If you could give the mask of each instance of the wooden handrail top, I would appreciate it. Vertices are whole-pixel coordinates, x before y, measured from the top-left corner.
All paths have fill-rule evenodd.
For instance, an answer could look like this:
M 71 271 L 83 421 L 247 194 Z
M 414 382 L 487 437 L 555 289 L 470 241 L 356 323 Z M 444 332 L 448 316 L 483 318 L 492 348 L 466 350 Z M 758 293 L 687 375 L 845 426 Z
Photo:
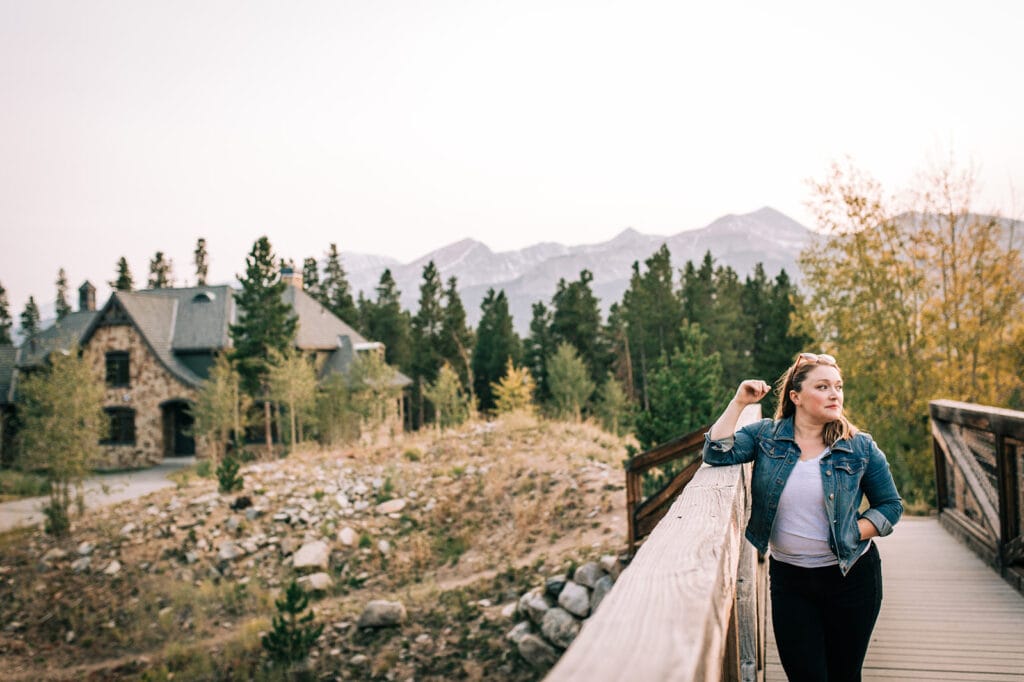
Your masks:
M 998 435 L 1020 437 L 1024 436 L 1024 412 L 950 400 L 934 400 L 929 403 L 932 418 L 973 428 L 992 432 Z
M 644 680 L 721 680 L 730 615 L 735 603 L 739 562 L 748 505 L 750 465 L 717 467 L 702 465 L 643 545 L 567 651 L 545 679 L 554 682 Z M 755 405 L 745 411 L 737 428 L 760 418 L 760 405 Z
M 711 426 L 706 426 L 696 431 L 666 442 L 637 455 L 627 462 L 625 468 L 628 473 L 640 473 L 654 467 L 676 458 L 689 451 L 699 452 L 705 440 L 705 435 Z

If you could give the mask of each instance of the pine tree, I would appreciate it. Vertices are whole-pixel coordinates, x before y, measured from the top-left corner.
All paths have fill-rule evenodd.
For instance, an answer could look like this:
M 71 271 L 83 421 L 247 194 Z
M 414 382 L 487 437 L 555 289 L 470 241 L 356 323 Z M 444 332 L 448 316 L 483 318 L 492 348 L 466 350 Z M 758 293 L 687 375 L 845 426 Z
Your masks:
M 556 415 L 561 418 L 570 418 L 578 422 L 582 417 L 583 409 L 587 404 L 595 389 L 595 383 L 590 379 L 589 370 L 572 345 L 563 341 L 546 363 L 546 367 L 551 394 L 551 401 Z
M 196 272 L 196 286 L 205 286 L 207 282 L 208 268 L 208 255 L 205 238 L 201 237 L 197 239 L 196 247 L 194 251 L 194 261 Z
M 551 395 L 548 384 L 547 367 L 548 359 L 554 352 L 556 346 L 551 330 L 551 313 L 542 301 L 533 302 L 529 334 L 524 343 L 524 364 L 530 371 L 536 382 L 536 400 L 541 403 L 547 403 Z
M 312 257 L 306 257 L 303 262 L 302 274 L 303 280 L 303 289 L 312 297 L 327 308 L 327 301 L 323 294 L 319 273 L 318 263 L 316 259 Z
M 579 279 L 570 283 L 560 280 L 552 302 L 551 336 L 556 344 L 564 342 L 573 345 L 587 366 L 592 378 L 595 382 L 605 375 L 610 363 L 606 342 L 602 334 L 601 314 L 598 300 L 594 295 L 590 286 L 593 277 L 590 271 L 582 270 Z
M 464 391 L 470 396 L 472 405 L 476 405 L 472 377 L 471 356 L 474 344 L 474 334 L 472 329 L 468 326 L 466 312 L 457 288 L 457 279 L 453 276 L 448 279 L 444 295 L 444 309 L 442 315 L 442 324 L 438 347 L 441 357 L 451 365 L 458 375 Z
M 293 578 L 286 588 L 284 598 L 274 601 L 278 614 L 273 617 L 271 631 L 264 635 L 261 640 L 262 645 L 274 662 L 287 664 L 299 662 L 307 658 L 312 647 L 322 632 L 324 625 L 313 625 L 314 612 L 311 608 L 307 614 L 299 616 L 308 608 L 309 598 Z
M 131 291 L 135 285 L 126 259 L 123 255 L 118 261 L 116 265 L 117 273 L 115 280 L 108 282 L 110 286 L 119 291 Z
M 649 392 L 650 408 L 636 416 L 636 436 L 642 450 L 647 450 L 656 445 L 706 426 L 714 420 L 716 410 L 720 407 L 724 394 L 721 388 L 721 367 L 718 352 L 708 352 L 708 339 L 696 324 L 684 324 L 681 330 L 679 347 L 668 357 L 663 357 L 650 378 Z
M 443 311 L 441 303 L 442 287 L 439 272 L 432 260 L 423 269 L 418 310 L 411 323 L 412 364 L 411 368 L 413 416 L 413 428 L 418 428 L 430 418 L 426 413 L 427 406 L 424 399 L 424 388 L 434 382 L 443 360 L 440 351 L 440 344 L 443 321 Z
M 163 252 L 157 251 L 149 264 L 149 277 L 147 285 L 149 289 L 156 289 L 173 287 L 173 281 L 172 272 L 173 264 L 171 260 L 165 258 Z
M 647 405 L 646 393 L 648 374 L 660 357 L 670 355 L 679 343 L 679 332 L 684 315 L 682 303 L 673 286 L 673 273 L 670 252 L 664 244 L 644 262 L 646 268 L 642 273 L 638 262 L 634 262 L 630 285 L 624 294 L 621 307 L 616 310 L 616 326 L 609 321 L 609 330 L 614 333 L 613 342 L 617 348 L 619 372 L 626 381 L 633 380 L 629 385 L 641 404 Z M 692 271 L 692 263 L 686 266 Z
M 0 285 L 0 345 L 12 344 L 13 340 L 11 334 L 13 323 L 9 308 L 9 304 L 6 291 L 2 285 Z
M 352 297 L 350 286 L 335 243 L 331 243 L 327 255 L 324 271 L 324 276 L 321 287 L 321 302 L 338 317 L 350 325 L 356 325 L 359 315 Z M 381 283 L 384 281 L 382 276 Z
M 269 240 L 265 235 L 256 241 L 246 259 L 246 271 L 244 276 L 237 276 L 242 288 L 235 296 L 238 309 L 238 323 L 230 325 L 229 331 L 235 350 L 235 358 L 245 391 L 255 398 L 264 399 L 265 430 L 269 449 L 271 443 L 270 404 L 267 398 L 267 380 L 274 352 L 282 355 L 294 345 L 298 321 L 291 307 L 282 298 L 286 285 L 281 278 Z
M 369 339 L 383 343 L 385 347 L 385 361 L 403 371 L 411 371 L 411 361 L 412 357 L 410 321 L 409 314 L 400 307 L 400 294 L 390 269 L 385 269 L 376 288 L 377 300 L 371 303 L 366 301 L 363 310 L 365 317 L 364 325 L 365 334 Z
M 474 377 L 474 388 L 481 410 L 491 410 L 495 405 L 492 385 L 504 375 L 509 362 L 518 362 L 521 352 L 521 344 L 513 329 L 513 323 L 508 307 L 508 303 L 504 290 L 496 293 L 492 287 L 485 296 L 481 304 L 482 313 L 476 336 L 477 341 L 474 347 L 471 364 Z
M 58 278 L 56 281 L 57 293 L 55 303 L 56 316 L 58 321 L 62 320 L 73 311 L 67 300 L 67 295 L 68 285 L 65 271 L 62 267 L 58 273 Z
M 21 315 L 20 333 L 23 339 L 29 339 L 37 334 L 40 330 L 40 312 L 33 296 L 30 296 Z

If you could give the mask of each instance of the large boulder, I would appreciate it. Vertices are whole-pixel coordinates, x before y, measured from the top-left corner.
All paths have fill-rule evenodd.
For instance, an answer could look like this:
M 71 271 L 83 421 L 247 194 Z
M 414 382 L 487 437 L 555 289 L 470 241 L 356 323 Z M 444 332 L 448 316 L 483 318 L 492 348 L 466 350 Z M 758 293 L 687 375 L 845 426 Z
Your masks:
M 558 605 L 567 611 L 581 618 L 587 617 L 590 612 L 590 595 L 586 587 L 579 584 L 572 580 L 567 581 L 558 598 Z
M 541 628 L 541 632 L 549 641 L 562 649 L 568 648 L 579 632 L 581 627 L 581 623 L 568 612 L 561 608 L 557 607 L 551 609 L 545 614 Z
M 519 613 L 529 618 L 535 624 L 539 626 L 543 619 L 545 613 L 554 605 L 544 597 L 539 590 L 534 590 L 523 595 L 520 599 L 518 607 Z
M 357 626 L 361 628 L 373 628 L 397 626 L 403 623 L 406 618 L 406 610 L 403 604 L 399 602 L 391 602 L 383 600 L 375 600 L 368 603 L 358 621 Z
M 329 565 L 330 551 L 327 543 L 321 540 L 317 540 L 303 545 L 295 554 L 293 560 L 293 565 L 296 570 L 311 569 L 315 569 L 321 571 L 326 571 Z
M 612 588 L 614 583 L 610 575 L 606 575 L 598 580 L 591 594 L 591 599 L 590 606 L 591 614 L 595 612 L 601 602 Z
M 519 652 L 527 662 L 536 667 L 542 669 L 550 668 L 558 659 L 558 654 L 554 647 L 553 647 L 540 636 L 533 634 L 526 634 L 519 639 L 517 646 Z
M 605 571 L 595 562 L 587 562 L 576 569 L 573 576 L 573 580 L 579 584 L 589 588 L 593 588 L 599 579 L 605 575 Z

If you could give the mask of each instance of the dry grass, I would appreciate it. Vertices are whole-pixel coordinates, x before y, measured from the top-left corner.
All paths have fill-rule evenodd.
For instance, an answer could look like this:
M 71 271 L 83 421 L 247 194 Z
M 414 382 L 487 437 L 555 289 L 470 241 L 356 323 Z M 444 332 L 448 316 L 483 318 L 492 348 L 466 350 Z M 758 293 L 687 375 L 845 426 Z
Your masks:
M 602 553 L 621 549 L 625 530 L 621 466 L 625 444 L 592 424 L 565 424 L 514 413 L 491 423 L 475 421 L 453 430 L 413 434 L 373 446 L 330 451 L 305 448 L 282 460 L 249 465 L 246 495 L 264 495 L 272 509 L 311 502 L 316 516 L 336 503 L 326 491 L 340 478 L 378 481 L 371 503 L 402 497 L 409 503 L 398 519 L 367 513 L 292 530 L 300 542 L 305 536 L 333 539 L 343 524 L 365 540 L 352 549 L 333 542 L 332 572 L 336 588 L 312 604 L 318 621 L 328 625 L 308 665 L 314 670 L 335 670 L 342 679 L 382 678 L 389 674 L 420 679 L 535 679 L 503 637 L 511 625 L 495 611 L 546 575 Z M 83 539 L 96 544 L 93 573 L 75 574 L 64 564 L 42 567 L 38 558 L 55 543 L 29 531 L 0 535 L 0 622 L 20 625 L 0 632 L 0 677 L 22 679 L 47 671 L 92 665 L 94 680 L 116 671 L 117 679 L 288 679 L 291 673 L 267 667 L 258 636 L 268 628 L 275 595 L 294 573 L 273 544 L 214 573 L 208 560 L 186 564 L 186 553 L 256 532 L 279 535 L 284 529 L 265 518 L 243 522 L 235 535 L 227 529 L 228 505 L 215 506 L 202 524 L 186 530 L 174 522 L 193 514 L 188 502 L 215 492 L 216 482 L 191 476 L 174 489 L 77 521 L 72 538 L 59 545 L 71 554 Z M 403 600 L 411 616 L 402 629 L 365 633 L 352 626 L 367 601 L 382 598 Z M 96 573 L 115 557 L 125 566 L 117 577 Z M 175 509 L 173 521 L 162 521 L 146 509 Z M 129 521 L 138 527 L 126 537 L 120 531 Z M 378 541 L 386 540 L 391 549 L 381 552 Z M 478 606 L 482 598 L 494 607 Z

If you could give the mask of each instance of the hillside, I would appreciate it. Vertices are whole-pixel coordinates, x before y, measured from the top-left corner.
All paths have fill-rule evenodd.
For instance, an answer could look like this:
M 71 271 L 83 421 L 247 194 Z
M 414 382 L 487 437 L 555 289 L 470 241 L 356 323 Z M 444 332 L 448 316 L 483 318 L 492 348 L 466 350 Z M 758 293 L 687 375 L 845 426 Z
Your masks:
M 176 488 L 76 519 L 71 538 L 57 542 L 37 531 L 17 531 L 0 536 L 0 678 L 7 680 L 70 679 L 284 679 L 265 670 L 259 634 L 268 630 L 275 597 L 293 576 L 320 572 L 311 606 L 324 629 L 304 674 L 311 679 L 539 679 L 546 670 L 531 666 L 505 637 L 516 623 L 511 614 L 520 595 L 578 562 L 622 551 L 625 532 L 623 473 L 624 442 L 590 425 L 558 424 L 515 415 L 495 422 L 476 422 L 443 434 L 413 434 L 391 444 L 329 452 L 297 452 L 282 460 L 244 466 L 245 488 L 240 494 L 220 495 L 213 480 L 190 476 Z M 374 629 L 357 627 L 359 616 L 371 600 L 401 601 L 408 614 L 402 626 Z M 306 562 L 320 548 L 307 570 L 293 565 Z

